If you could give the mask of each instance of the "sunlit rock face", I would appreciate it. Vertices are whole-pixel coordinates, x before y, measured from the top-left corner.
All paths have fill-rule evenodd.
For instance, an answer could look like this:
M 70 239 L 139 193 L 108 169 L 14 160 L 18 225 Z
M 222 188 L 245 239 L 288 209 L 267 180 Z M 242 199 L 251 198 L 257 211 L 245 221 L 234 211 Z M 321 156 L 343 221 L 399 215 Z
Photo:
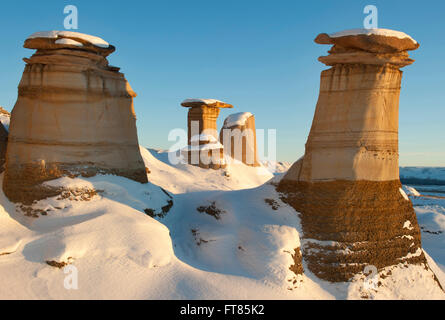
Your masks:
M 7 110 L 3 109 L 0 105 L 0 173 L 4 172 L 4 168 L 6 153 L 8 136 L 8 132 L 10 119 L 10 114 Z
M 421 247 L 420 231 L 411 202 L 400 189 L 398 158 L 398 128 L 399 102 L 402 74 L 399 68 L 413 63 L 406 50 L 418 49 L 418 43 L 405 34 L 389 31 L 381 32 L 377 29 L 373 31 L 345 32 L 332 35 L 322 34 L 317 37 L 316 43 L 333 45 L 329 55 L 318 59 L 332 68 L 322 72 L 319 97 L 304 157 L 295 163 L 281 181 L 278 190 L 283 193 L 283 199 L 300 212 L 305 241 L 302 251 L 311 271 L 320 278 L 331 281 L 347 281 L 356 274 L 362 272 L 367 265 L 373 265 L 379 269 L 401 263 L 426 263 Z
M 260 166 L 258 159 L 255 117 L 251 112 L 243 112 L 241 113 L 236 113 L 231 115 L 225 119 L 224 125 L 220 132 L 220 140 L 224 147 L 225 153 L 231 158 L 239 161 L 247 165 L 257 167 L 255 166 Z
M 222 108 L 234 108 L 230 104 L 214 99 L 186 99 L 180 105 L 189 109 L 188 116 L 188 146 L 181 150 L 182 155 L 187 163 L 193 165 L 206 169 L 212 169 L 217 170 L 227 167 L 224 154 L 224 146 L 218 141 L 217 120 Z
M 30 59 L 24 59 L 26 66 L 18 90 L 18 99 L 12 112 L 6 162 L 6 170 L 3 188 L 10 201 L 27 203 L 47 197 L 49 191 L 39 185 L 43 182 L 65 176 L 92 176 L 96 174 L 113 174 L 123 176 L 143 183 L 147 182 L 146 170 L 139 149 L 136 127 L 136 118 L 133 106 L 133 99 L 136 95 L 118 68 L 109 65 L 106 57 L 116 49 L 99 38 L 72 32 L 52 32 L 36 33 L 25 41 L 24 47 L 38 50 Z

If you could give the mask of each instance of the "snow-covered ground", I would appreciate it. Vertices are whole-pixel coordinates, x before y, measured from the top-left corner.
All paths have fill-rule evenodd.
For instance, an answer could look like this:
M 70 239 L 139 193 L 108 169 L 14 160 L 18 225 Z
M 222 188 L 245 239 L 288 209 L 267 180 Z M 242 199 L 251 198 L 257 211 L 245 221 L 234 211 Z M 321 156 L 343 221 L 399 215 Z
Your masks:
M 48 184 L 80 191 L 65 197 L 43 200 L 34 206 L 40 213 L 38 218 L 27 217 L 0 192 L 0 299 L 268 299 L 357 299 L 364 298 L 387 299 L 445 299 L 445 295 L 438 287 L 429 272 L 419 266 L 392 268 L 392 276 L 382 279 L 378 290 L 365 289 L 366 278 L 361 274 L 348 284 L 332 284 L 321 281 L 305 269 L 305 275 L 296 276 L 289 269 L 294 263 L 292 256 L 300 245 L 300 228 L 298 216 L 293 209 L 282 203 L 271 182 L 280 179 L 263 167 L 255 168 L 236 163 L 224 170 L 207 170 L 187 165 L 171 166 L 168 161 L 168 153 L 141 148 L 143 158 L 150 171 L 149 184 L 143 185 L 121 177 L 109 176 L 97 176 L 92 178 L 60 179 Z M 425 211 L 417 211 L 422 225 L 436 231 L 430 223 L 438 221 L 443 231 L 444 202 L 435 202 L 434 212 L 426 213 L 429 204 L 422 207 Z M 445 275 L 434 263 L 433 259 L 443 267 L 445 255 L 426 238 L 425 248 L 432 256 L 430 264 L 439 279 L 445 284 Z M 67 290 L 64 285 L 74 266 L 78 273 L 78 290 Z M 69 263 L 68 269 L 56 268 L 60 263 Z M 81 192 L 86 192 L 89 197 L 83 197 Z M 96 190 L 97 194 L 86 191 Z
M 435 261 L 440 268 L 445 272 L 445 185 L 441 186 L 405 186 L 405 188 L 410 188 L 415 191 L 410 196 L 413 203 L 422 232 L 422 242 L 425 249 Z

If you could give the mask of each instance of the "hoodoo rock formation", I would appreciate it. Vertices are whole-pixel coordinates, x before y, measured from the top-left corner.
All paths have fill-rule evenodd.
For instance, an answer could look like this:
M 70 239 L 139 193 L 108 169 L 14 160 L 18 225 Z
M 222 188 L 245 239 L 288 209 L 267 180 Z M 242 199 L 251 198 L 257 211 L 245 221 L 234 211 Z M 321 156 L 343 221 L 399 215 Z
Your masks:
M 406 51 L 417 49 L 420 45 L 406 34 L 389 30 L 373 29 L 369 30 L 354 30 L 331 35 L 321 34 L 315 39 L 316 43 L 333 45 L 329 55 L 318 59 L 331 68 L 322 72 L 319 98 L 304 157 L 295 163 L 279 184 L 278 191 L 283 192 L 283 198 L 300 213 L 305 242 L 303 256 L 312 272 L 322 279 L 336 282 L 348 280 L 370 264 L 380 269 L 402 263 L 414 264 L 427 263 L 422 250 L 420 231 L 412 204 L 401 188 L 398 163 L 398 123 L 399 101 L 402 72 L 398 69 L 413 63 Z
M 65 176 L 92 176 L 96 174 L 113 174 L 123 176 L 143 183 L 147 182 L 146 170 L 139 149 L 133 100 L 136 96 L 124 76 L 117 67 L 110 66 L 106 58 L 115 48 L 99 38 L 78 33 L 63 31 L 38 32 L 25 41 L 24 48 L 38 50 L 30 59 L 24 59 L 26 66 L 18 90 L 18 99 L 12 113 L 6 161 L 6 172 L 3 186 L 5 193 L 12 202 L 28 203 L 51 196 L 54 191 L 42 187 L 43 182 Z
M 260 166 L 258 159 L 256 134 L 255 119 L 254 115 L 249 112 L 242 113 L 233 114 L 226 118 L 224 125 L 220 133 L 220 140 L 224 146 L 225 153 L 234 159 L 240 161 L 249 166 Z
M 188 114 L 188 146 L 181 151 L 189 164 L 198 166 L 203 168 L 218 169 L 226 167 L 223 145 L 218 140 L 217 121 L 221 108 L 233 108 L 232 105 L 213 99 L 186 99 L 181 105 L 184 107 L 190 108 Z

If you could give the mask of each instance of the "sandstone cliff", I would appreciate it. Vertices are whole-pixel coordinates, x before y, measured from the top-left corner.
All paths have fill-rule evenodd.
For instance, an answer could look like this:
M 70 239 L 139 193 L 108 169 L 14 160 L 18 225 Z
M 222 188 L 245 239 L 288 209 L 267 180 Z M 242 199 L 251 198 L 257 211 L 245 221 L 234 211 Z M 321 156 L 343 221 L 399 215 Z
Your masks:
M 133 106 L 133 99 L 136 95 L 118 68 L 109 65 L 106 57 L 116 49 L 99 38 L 72 32 L 63 32 L 54 31 L 37 33 L 25 41 L 24 47 L 38 50 L 30 59 L 24 59 L 26 66 L 18 90 L 18 99 L 12 112 L 6 164 L 6 170 L 3 188 L 10 201 L 27 203 L 53 195 L 54 191 L 44 189 L 39 185 L 43 182 L 65 176 L 92 176 L 99 173 L 120 175 L 143 183 L 147 182 L 146 170 L 139 149 L 136 127 L 136 119 Z
M 332 68 L 322 72 L 319 97 L 304 157 L 295 163 L 280 183 L 278 190 L 283 193 L 283 199 L 293 206 L 301 215 L 305 241 L 303 256 L 310 270 L 320 278 L 332 281 L 346 281 L 372 264 L 380 270 L 385 267 L 401 264 L 427 264 L 421 246 L 420 232 L 412 204 L 401 189 L 398 162 L 398 123 L 399 101 L 402 73 L 399 68 L 413 63 L 406 51 L 418 48 L 418 43 L 403 33 L 375 32 L 344 32 L 332 35 L 322 34 L 315 39 L 317 43 L 333 45 L 329 55 L 318 59 Z

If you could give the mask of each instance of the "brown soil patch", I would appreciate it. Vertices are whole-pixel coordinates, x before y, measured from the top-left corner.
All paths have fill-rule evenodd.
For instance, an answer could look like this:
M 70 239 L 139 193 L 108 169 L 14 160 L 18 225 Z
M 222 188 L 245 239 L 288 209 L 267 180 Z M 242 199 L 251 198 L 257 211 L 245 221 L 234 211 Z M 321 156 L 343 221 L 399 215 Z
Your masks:
M 62 269 L 68 265 L 72 264 L 75 259 L 72 257 L 68 257 L 67 262 L 61 261 L 63 262 L 53 261 L 55 260 L 47 261 L 45 262 L 50 266 L 57 268 Z
M 226 213 L 225 211 L 220 209 L 216 207 L 216 202 L 212 202 L 210 206 L 202 206 L 198 208 L 197 207 L 197 211 L 201 213 L 205 213 L 209 215 L 214 217 L 216 220 L 220 220 L 221 219 L 221 215 Z
M 198 229 L 192 229 L 191 231 L 193 236 L 194 236 L 197 246 L 201 246 L 203 244 L 207 244 L 207 243 L 215 241 L 216 240 L 206 240 L 201 237 Z
M 174 204 L 173 200 L 168 200 L 167 205 L 161 208 L 161 212 L 156 212 L 156 210 L 152 209 L 145 209 L 144 212 L 148 215 L 153 218 L 164 218 L 169 212 L 172 208 Z
M 278 210 L 280 206 L 278 202 L 276 200 L 272 199 L 265 199 L 265 201 L 268 205 L 272 206 L 271 207 L 274 211 Z
M 425 229 L 425 227 L 421 226 L 420 228 L 422 232 L 434 235 L 439 235 L 443 233 L 444 232 L 440 230 L 436 231 L 433 231 Z
M 97 190 L 86 188 L 77 188 L 73 189 L 63 189 L 63 190 L 57 200 L 61 200 L 68 199 L 72 201 L 90 201 L 96 196 L 100 193 L 104 193 L 104 190 Z
M 41 216 L 46 216 L 48 213 L 49 212 L 41 209 L 35 209 L 30 206 L 21 205 L 19 208 L 23 212 L 25 216 L 34 218 L 38 218 Z
M 302 256 L 300 248 L 296 248 L 292 257 L 294 259 L 294 263 L 289 269 L 297 275 L 305 273 L 304 272 L 302 262 Z
M 416 264 L 427 263 L 424 255 L 405 258 L 408 254 L 414 254 L 421 246 L 420 230 L 411 202 L 405 200 L 398 190 L 402 187 L 399 181 L 378 182 L 366 181 L 339 181 L 314 183 L 298 182 L 285 180 L 279 184 L 277 191 L 282 193 L 282 200 L 290 205 L 300 213 L 305 245 L 302 249 L 304 258 L 310 270 L 321 279 L 336 282 L 347 281 L 356 274 L 362 272 L 366 265 L 373 265 L 380 269 L 404 262 Z M 406 221 L 411 221 L 411 231 L 403 227 Z

